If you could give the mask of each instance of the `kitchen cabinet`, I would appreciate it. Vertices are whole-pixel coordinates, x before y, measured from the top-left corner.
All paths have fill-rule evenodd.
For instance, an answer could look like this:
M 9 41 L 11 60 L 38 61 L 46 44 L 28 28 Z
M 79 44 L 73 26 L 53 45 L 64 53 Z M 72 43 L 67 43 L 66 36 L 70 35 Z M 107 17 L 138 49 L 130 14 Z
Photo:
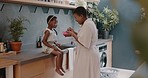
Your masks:
M 106 41 L 107 47 L 107 61 L 108 59 L 107 63 L 108 61 L 107 65 L 108 67 L 112 67 L 112 40 L 111 40 L 107 42 Z
M 18 64 L 14 66 L 15 72 L 14 70 L 15 74 L 15 78 L 52 78 L 56 75 L 55 68 L 55 58 L 53 57 L 49 57 L 51 58 L 46 58 L 38 60 L 24 64 Z M 63 67 L 67 66 L 64 64 L 68 64 L 66 62 L 66 56 L 65 58 L 66 54 L 64 54 Z
M 13 65 L 17 64 L 17 61 L 12 60 L 8 59 L 1 59 L 0 57 L 0 69 L 3 68 L 5 68 L 6 78 L 13 78 Z M 4 76 L 0 76 L 0 78 L 2 77 Z
M 42 78 L 43 76 L 43 74 L 42 74 L 40 75 L 38 75 L 30 78 Z
M 26 64 L 22 65 L 19 65 L 19 64 L 15 66 L 15 78 L 30 78 L 34 77 L 35 78 L 35 76 L 39 75 L 43 73 L 44 73 L 45 66 L 44 65 L 44 60 L 39 60 L 41 61 L 38 61 Z
M 55 8 L 59 8 L 72 9 L 76 8 L 77 7 L 73 5 L 63 4 L 59 3 L 47 2 L 34 0 L 0 0 L 0 2 L 8 3 L 12 3 L 23 4 L 31 5 L 42 6 Z

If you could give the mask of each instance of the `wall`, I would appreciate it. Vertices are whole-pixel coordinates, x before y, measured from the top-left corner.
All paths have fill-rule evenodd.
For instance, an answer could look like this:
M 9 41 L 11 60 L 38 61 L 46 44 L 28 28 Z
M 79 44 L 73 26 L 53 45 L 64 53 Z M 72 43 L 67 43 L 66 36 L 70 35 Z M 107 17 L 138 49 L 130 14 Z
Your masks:
M 61 43 L 66 42 L 70 42 L 71 39 L 67 38 L 65 38 L 62 34 L 61 35 L 62 31 L 66 30 L 67 27 L 72 26 L 76 29 L 77 29 L 77 23 L 75 23 L 71 14 L 71 12 L 68 13 L 68 15 L 64 14 L 63 10 L 60 10 L 59 14 L 55 14 L 52 8 L 49 9 L 48 13 L 43 13 L 41 6 L 40 8 L 39 6 L 34 14 L 34 7 L 29 7 L 29 9 L 27 5 L 23 5 L 23 7 L 21 11 L 19 13 L 20 5 L 18 4 L 5 4 L 5 5 L 2 11 L 0 11 L 0 36 L 1 38 L 3 34 L 4 35 L 3 40 L 9 40 L 10 38 L 10 37 L 7 31 L 8 31 L 8 25 L 7 18 L 15 17 L 20 16 L 24 16 L 28 19 L 29 19 L 31 23 L 30 25 L 26 24 L 28 29 L 25 33 L 22 39 L 24 45 L 30 44 L 34 44 L 38 36 L 42 35 L 43 31 L 46 27 L 47 26 L 46 21 L 47 16 L 51 14 L 53 14 L 57 16 L 58 18 L 58 27 L 55 29 L 59 32 L 58 34 L 58 38 Z M 116 5 L 120 15 L 120 22 L 110 33 L 114 35 L 113 46 L 113 67 L 127 68 L 130 69 L 136 69 L 138 64 L 138 58 L 135 53 L 134 51 L 135 51 L 132 44 L 131 37 L 132 25 L 139 13 L 139 4 L 138 4 L 132 0 L 115 0 L 117 1 L 117 5 Z M 101 9 L 105 6 L 108 5 L 111 7 L 110 0 L 101 0 L 101 1 L 98 7 Z M 0 7 L 1 7 L 3 3 L 0 3 Z
M 102 10 L 104 6 L 109 5 L 110 8 L 115 8 L 115 6 L 117 7 L 116 8 L 119 12 L 120 23 L 116 26 L 115 27 L 110 33 L 111 34 L 114 36 L 113 45 L 113 67 L 125 68 L 130 69 L 136 69 L 139 63 L 139 61 L 137 55 L 136 56 L 135 52 L 131 39 L 132 25 L 138 17 L 139 16 L 140 8 L 139 4 L 137 3 L 133 0 L 114 0 L 116 1 L 116 5 L 114 5 L 111 4 L 110 0 L 101 0 L 101 1 L 98 7 L 99 7 L 100 10 Z
M 10 40 L 11 37 L 8 32 L 8 27 L 10 23 L 9 23 L 7 19 L 14 18 L 19 16 L 23 16 L 27 18 L 30 22 L 30 24 L 26 22 L 25 21 L 26 28 L 27 26 L 27 31 L 25 33 L 22 38 L 23 44 L 23 45 L 34 44 L 35 44 L 37 37 L 42 36 L 43 34 L 44 29 L 47 27 L 47 23 L 46 18 L 49 17 L 47 16 L 52 14 L 56 16 L 57 16 L 58 20 L 58 27 L 56 29 L 58 32 L 58 36 L 57 38 L 60 43 L 66 43 L 71 41 L 71 38 L 67 38 L 62 35 L 62 32 L 66 30 L 67 28 L 73 26 L 74 28 L 76 24 L 77 25 L 74 20 L 72 15 L 72 11 L 70 9 L 68 13 L 69 14 L 64 14 L 64 13 L 63 9 L 60 9 L 58 14 L 54 12 L 58 12 L 58 11 L 53 11 L 57 9 L 49 8 L 49 12 L 47 7 L 31 6 L 27 5 L 22 5 L 23 6 L 21 10 L 20 8 L 21 8 L 21 4 L 14 4 L 0 3 L 0 8 L 4 4 L 5 4 L 2 10 L 2 8 L 1 8 L 0 13 L 0 37 L 3 37 L 3 41 Z M 37 9 L 35 8 L 37 7 Z

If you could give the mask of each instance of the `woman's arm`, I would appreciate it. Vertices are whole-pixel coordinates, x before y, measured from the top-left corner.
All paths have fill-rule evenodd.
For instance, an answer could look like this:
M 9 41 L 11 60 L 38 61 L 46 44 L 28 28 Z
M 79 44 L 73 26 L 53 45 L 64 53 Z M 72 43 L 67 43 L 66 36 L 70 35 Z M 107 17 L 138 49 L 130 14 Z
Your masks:
M 72 31 L 66 31 L 72 36 L 73 36 L 76 41 L 83 46 L 85 46 L 79 42 L 78 37 L 76 32 Z
M 67 30 L 68 33 L 72 36 L 73 36 L 76 41 L 83 46 L 85 46 L 81 43 L 80 42 L 78 39 L 77 32 L 74 31 L 74 28 L 73 30 L 70 26 Z

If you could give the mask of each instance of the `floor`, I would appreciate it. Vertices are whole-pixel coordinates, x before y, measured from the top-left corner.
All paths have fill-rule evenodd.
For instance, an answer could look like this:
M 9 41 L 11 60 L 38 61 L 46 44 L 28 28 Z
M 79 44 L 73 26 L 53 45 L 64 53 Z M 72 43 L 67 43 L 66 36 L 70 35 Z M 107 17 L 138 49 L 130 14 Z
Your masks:
M 67 70 L 65 74 L 63 75 L 65 76 L 61 76 L 57 74 L 56 75 L 54 78 L 73 78 L 73 73 L 71 69 L 71 71 Z
M 115 69 L 113 70 L 118 70 L 117 75 L 117 77 L 116 78 L 128 78 L 136 71 L 132 70 L 125 69 L 115 68 L 111 68 L 112 70 Z M 72 70 L 70 71 L 66 71 L 66 72 L 64 76 L 61 76 L 57 74 L 54 78 L 73 78 L 73 74 Z M 114 78 L 116 77 L 112 77 Z M 108 70 L 108 67 L 107 68 Z

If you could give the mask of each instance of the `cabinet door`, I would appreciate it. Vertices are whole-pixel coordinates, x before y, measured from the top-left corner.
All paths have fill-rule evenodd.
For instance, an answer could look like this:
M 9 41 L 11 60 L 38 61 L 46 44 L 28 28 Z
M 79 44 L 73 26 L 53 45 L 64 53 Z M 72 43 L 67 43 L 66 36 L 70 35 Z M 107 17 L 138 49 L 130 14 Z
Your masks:
M 108 61 L 107 66 L 110 67 L 112 67 L 112 41 L 106 42 L 107 44 L 107 53 L 108 51 L 107 55 L 108 59 L 107 57 Z
M 67 55 L 68 54 L 64 54 L 63 57 L 63 65 L 62 65 L 65 70 L 66 70 L 67 66 L 67 60 L 68 62 L 67 58 L 68 60 Z
M 55 71 L 55 57 L 50 57 L 52 58 L 48 58 L 40 60 L 35 61 L 22 65 L 15 65 L 15 78 L 58 78 L 59 74 L 58 76 L 57 73 Z M 66 54 L 64 54 L 64 58 L 63 62 L 66 62 Z M 66 63 L 63 63 L 64 66 Z
M 45 68 L 45 66 L 43 60 L 38 60 L 40 61 L 37 61 L 23 65 L 21 67 L 21 78 L 31 78 L 38 75 L 43 73 Z
M 54 77 L 56 72 L 55 71 L 55 58 L 53 57 L 54 58 L 49 58 L 44 60 L 45 67 L 44 71 L 44 75 L 43 78 L 56 78 Z
M 44 78 L 43 75 L 43 73 L 32 77 L 30 78 Z
M 45 67 L 44 74 L 43 78 L 59 78 L 59 75 L 55 72 L 55 68 L 56 62 L 55 64 L 56 57 L 52 57 L 54 58 L 49 58 L 44 60 Z M 64 54 L 63 62 L 63 66 L 66 71 L 67 60 L 65 59 L 67 59 L 66 56 L 68 55 Z

